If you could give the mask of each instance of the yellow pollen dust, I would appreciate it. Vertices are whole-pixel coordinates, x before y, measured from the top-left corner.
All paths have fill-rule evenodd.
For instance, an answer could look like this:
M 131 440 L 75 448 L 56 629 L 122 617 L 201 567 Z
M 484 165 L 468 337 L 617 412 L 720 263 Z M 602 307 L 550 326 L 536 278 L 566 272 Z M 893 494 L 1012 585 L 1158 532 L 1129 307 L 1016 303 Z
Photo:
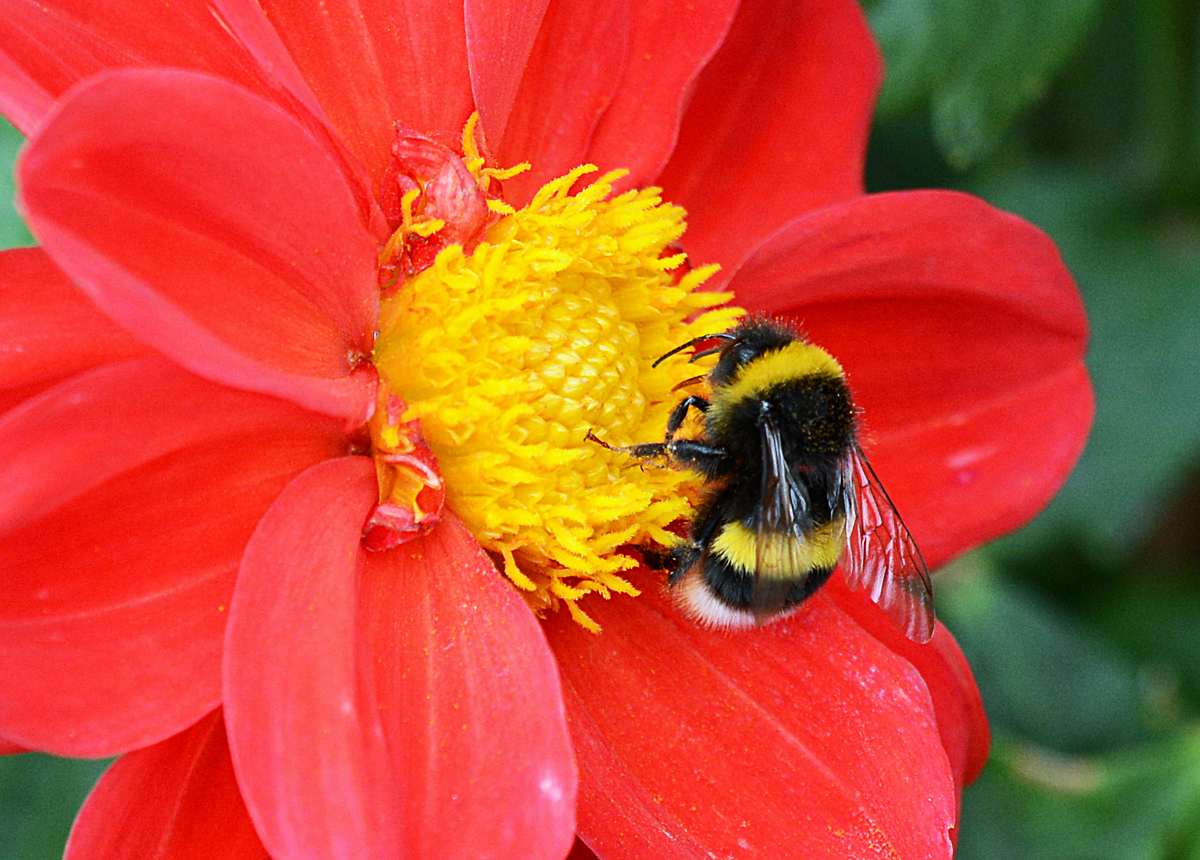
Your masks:
M 575 619 L 592 630 L 599 628 L 577 604 L 586 594 L 638 593 L 620 573 L 638 565 L 628 546 L 669 546 L 678 540 L 668 528 L 689 515 L 699 483 L 694 474 L 638 461 L 587 439 L 589 431 L 612 446 L 663 440 L 668 414 L 683 395 L 674 386 L 706 371 L 681 355 L 653 369 L 654 360 L 686 340 L 728 329 L 743 312 L 720 307 L 730 296 L 696 291 L 717 267 L 687 269 L 685 256 L 670 249 L 685 230 L 683 209 L 663 202 L 655 187 L 613 195 L 613 184 L 625 171 L 607 173 L 572 195 L 571 187 L 596 168 L 584 165 L 545 185 L 524 209 L 494 206 L 500 217 L 469 256 L 457 244 L 443 249 L 432 266 L 407 279 L 384 301 L 374 360 L 390 389 L 408 405 L 404 420 L 417 419 L 446 482 L 446 501 L 538 612 L 566 604 Z

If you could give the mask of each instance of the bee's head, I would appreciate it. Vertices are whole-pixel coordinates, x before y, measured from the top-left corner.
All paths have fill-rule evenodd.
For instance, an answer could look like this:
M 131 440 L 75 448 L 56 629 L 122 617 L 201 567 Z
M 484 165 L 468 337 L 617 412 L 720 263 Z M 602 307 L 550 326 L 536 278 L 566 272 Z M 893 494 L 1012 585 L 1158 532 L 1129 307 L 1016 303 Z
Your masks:
M 710 355 L 719 354 L 718 362 L 708 376 L 709 383 L 714 387 L 728 383 L 741 368 L 761 355 L 783 348 L 799 339 L 799 335 L 783 322 L 761 318 L 753 318 L 743 322 L 727 332 L 701 336 L 681 344 L 660 357 L 654 363 L 655 367 L 671 356 L 691 347 L 711 342 L 717 344 L 696 351 L 688 361 L 692 362 Z
M 778 321 L 756 318 L 744 322 L 720 337 L 727 341 L 718 348 L 695 354 L 693 358 L 719 351 L 719 360 L 709 375 L 709 382 L 715 388 L 729 383 L 742 368 L 760 356 L 783 348 L 797 340 L 797 334 L 784 324 Z

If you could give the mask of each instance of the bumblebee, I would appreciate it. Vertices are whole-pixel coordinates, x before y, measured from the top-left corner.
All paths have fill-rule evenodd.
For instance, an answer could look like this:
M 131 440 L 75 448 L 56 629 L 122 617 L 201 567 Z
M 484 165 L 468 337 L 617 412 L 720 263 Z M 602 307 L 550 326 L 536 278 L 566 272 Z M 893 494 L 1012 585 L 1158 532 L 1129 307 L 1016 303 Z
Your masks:
M 659 358 L 655 365 L 682 351 L 708 343 L 717 344 L 695 352 L 691 359 L 720 354 L 707 379 L 712 397 L 686 396 L 669 415 L 664 441 L 613 448 L 639 458 L 658 460 L 700 473 L 706 481 L 685 541 L 673 549 L 675 565 L 668 579 L 684 608 L 699 620 L 721 627 L 747 627 L 790 613 L 826 583 L 839 563 L 850 587 L 864 588 L 898 628 L 917 643 L 930 640 L 935 625 L 929 571 L 914 541 L 867 460 L 859 443 L 857 414 L 844 373 L 835 359 L 779 322 L 753 318 L 724 333 L 702 337 L 682 344 Z M 692 408 L 703 412 L 703 430 L 697 438 L 675 438 Z M 679 387 L 702 380 L 697 376 Z

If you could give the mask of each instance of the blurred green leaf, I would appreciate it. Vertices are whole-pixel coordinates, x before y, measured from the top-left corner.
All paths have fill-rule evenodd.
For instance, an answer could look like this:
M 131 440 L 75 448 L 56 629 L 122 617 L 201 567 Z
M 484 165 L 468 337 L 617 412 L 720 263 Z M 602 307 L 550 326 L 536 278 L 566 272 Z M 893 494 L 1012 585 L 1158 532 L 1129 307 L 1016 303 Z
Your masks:
M 1159 212 L 1138 204 L 1139 194 L 1122 187 L 1121 172 L 1043 167 L 997 181 L 977 182 L 971 189 L 1001 208 L 1023 216 L 1052 234 L 1080 286 L 1093 330 L 1088 361 L 1096 393 L 1097 415 L 1088 446 L 1064 490 L 1033 527 L 1010 541 L 1016 546 L 1055 541 L 1072 532 L 1102 557 L 1124 557 L 1144 538 L 1167 497 L 1192 470 L 1200 444 L 1200 222 L 1183 212 Z
M 1194 727 L 1153 743 L 1094 758 L 1067 757 L 1012 738 L 997 738 L 989 766 L 977 784 L 965 792 L 957 860 L 1098 860 L 1156 860 L 1200 857 L 1200 731 Z
M 13 175 L 13 164 L 17 152 L 23 141 L 23 137 L 8 123 L 0 116 L 0 248 L 33 245 L 33 240 L 13 205 L 15 190 Z
M 23 755 L 0 757 L 0 856 L 6 860 L 56 860 L 61 857 L 72 822 L 87 793 L 109 762 L 69 760 L 31 753 Z
M 1138 665 L 1130 658 L 1092 633 L 1033 590 L 1007 581 L 989 566 L 985 554 L 977 553 L 957 563 L 938 580 L 938 614 L 954 632 L 972 667 L 993 726 L 1053 749 L 1077 754 L 1150 739 L 1163 721 L 1151 706 L 1160 704 L 1149 699 Z
M 909 113 L 930 106 L 935 137 L 949 163 L 961 169 L 976 163 L 993 149 L 1011 122 L 1041 97 L 1058 70 L 1085 37 L 1101 5 L 1100 0 L 1009 0 L 1003 4 L 984 0 L 877 0 L 867 4 L 871 22 L 887 62 L 887 76 L 878 107 L 881 116 Z
M 1148 665 L 1164 686 L 1178 685 L 1192 704 L 1193 710 L 1200 710 L 1200 594 L 1193 583 L 1157 576 L 1143 569 L 1137 578 L 1121 583 L 1120 587 L 1106 590 L 1093 604 L 1088 615 L 1109 640 Z

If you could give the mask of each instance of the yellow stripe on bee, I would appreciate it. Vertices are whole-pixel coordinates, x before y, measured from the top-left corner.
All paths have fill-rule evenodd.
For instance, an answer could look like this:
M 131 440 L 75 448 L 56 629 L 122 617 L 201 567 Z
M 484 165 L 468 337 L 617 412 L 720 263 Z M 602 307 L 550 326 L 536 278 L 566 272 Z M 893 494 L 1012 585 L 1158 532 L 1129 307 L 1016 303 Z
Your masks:
M 762 396 L 781 381 L 816 376 L 839 378 L 844 375 L 840 364 L 826 351 L 816 346 L 800 341 L 795 341 L 780 349 L 769 352 L 755 358 L 742 367 L 736 377 L 727 385 L 720 399 L 731 404 Z
M 711 550 L 734 566 L 748 573 L 757 570 L 760 576 L 775 579 L 803 579 L 811 570 L 832 568 L 838 561 L 845 545 L 845 520 L 840 516 L 830 522 L 817 527 L 808 538 L 800 539 L 779 533 L 765 535 L 761 545 L 755 532 L 738 521 L 726 523 L 713 542 Z M 764 557 L 757 558 L 760 547 Z

